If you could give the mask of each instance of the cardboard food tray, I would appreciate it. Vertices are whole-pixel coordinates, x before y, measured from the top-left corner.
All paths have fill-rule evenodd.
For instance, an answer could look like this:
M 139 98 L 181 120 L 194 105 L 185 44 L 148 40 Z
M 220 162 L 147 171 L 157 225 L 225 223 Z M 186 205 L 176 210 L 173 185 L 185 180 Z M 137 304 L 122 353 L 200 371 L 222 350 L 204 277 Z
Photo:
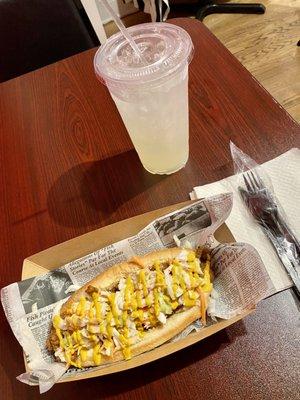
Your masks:
M 65 242 L 52 247 L 27 258 L 23 261 L 22 276 L 22 280 L 44 274 L 69 262 L 75 260 L 110 244 L 136 234 L 143 228 L 155 219 L 192 203 L 192 201 L 188 201 L 153 211 L 124 220 L 118 222 L 93 231 Z M 227 327 L 240 320 L 254 311 L 253 308 L 229 320 L 221 320 L 217 323 L 203 328 L 198 332 L 191 333 L 186 337 L 178 341 L 164 344 L 150 351 L 137 356 L 127 361 L 122 361 L 95 368 L 79 373 L 75 376 L 65 376 L 59 382 L 64 382 L 90 378 L 109 374 L 133 368 L 153 361 L 171 354 L 195 343 Z M 215 238 L 220 242 L 231 242 L 235 241 L 231 233 L 225 223 L 215 233 Z M 28 369 L 25 359 L 25 365 L 27 371 Z

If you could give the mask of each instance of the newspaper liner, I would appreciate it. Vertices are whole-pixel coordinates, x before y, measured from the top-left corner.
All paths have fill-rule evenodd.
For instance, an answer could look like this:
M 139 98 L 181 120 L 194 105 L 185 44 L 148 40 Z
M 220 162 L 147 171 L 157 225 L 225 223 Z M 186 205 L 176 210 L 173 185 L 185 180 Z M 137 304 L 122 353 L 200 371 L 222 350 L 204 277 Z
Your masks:
M 29 370 L 16 378 L 29 385 L 39 385 L 41 393 L 47 392 L 58 380 L 63 381 L 64 375 L 68 377 L 83 373 L 91 368 L 80 370 L 72 368 L 67 371 L 64 364 L 55 362 L 45 347 L 46 340 L 50 331 L 53 310 L 67 300 L 71 292 L 82 286 L 103 271 L 113 265 L 131 258 L 135 254 L 142 255 L 166 247 L 174 246 L 174 239 L 186 246 L 209 245 L 212 249 L 212 268 L 214 272 L 214 287 L 209 304 L 208 313 L 211 317 L 209 323 L 214 323 L 216 318 L 229 319 L 252 307 L 261 300 L 275 291 L 265 268 L 256 250 L 250 245 L 243 243 L 219 244 L 213 237 L 214 231 L 221 226 L 229 215 L 232 207 L 232 193 L 227 193 L 204 199 L 154 220 L 136 235 L 112 244 L 69 263 L 44 275 L 11 284 L 1 290 L 1 301 L 8 321 L 15 336 L 23 348 Z M 171 340 L 176 342 L 193 331 L 201 329 L 201 323 L 199 319 Z

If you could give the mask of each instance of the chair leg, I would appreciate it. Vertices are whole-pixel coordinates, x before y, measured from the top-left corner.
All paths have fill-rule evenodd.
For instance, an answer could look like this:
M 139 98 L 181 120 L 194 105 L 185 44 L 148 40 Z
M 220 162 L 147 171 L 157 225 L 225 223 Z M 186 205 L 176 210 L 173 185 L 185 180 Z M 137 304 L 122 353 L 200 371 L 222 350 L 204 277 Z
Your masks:
M 219 4 L 208 2 L 207 4 L 199 8 L 196 14 L 196 19 L 202 21 L 207 16 L 211 14 L 218 13 L 230 13 L 251 14 L 265 14 L 265 6 L 261 4 L 257 3 L 231 3 Z

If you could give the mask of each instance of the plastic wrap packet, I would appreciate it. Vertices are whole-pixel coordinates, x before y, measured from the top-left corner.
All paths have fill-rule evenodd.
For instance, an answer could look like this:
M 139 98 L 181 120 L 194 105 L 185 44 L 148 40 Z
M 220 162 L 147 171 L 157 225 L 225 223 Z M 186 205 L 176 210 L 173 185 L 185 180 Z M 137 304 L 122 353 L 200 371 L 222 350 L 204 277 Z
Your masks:
M 264 169 L 234 144 L 230 141 L 230 148 L 239 191 L 246 207 L 262 228 L 272 244 L 279 257 L 285 266 L 293 281 L 294 270 L 300 279 L 300 244 L 295 234 L 289 226 L 288 218 L 276 196 L 273 188 L 272 181 Z

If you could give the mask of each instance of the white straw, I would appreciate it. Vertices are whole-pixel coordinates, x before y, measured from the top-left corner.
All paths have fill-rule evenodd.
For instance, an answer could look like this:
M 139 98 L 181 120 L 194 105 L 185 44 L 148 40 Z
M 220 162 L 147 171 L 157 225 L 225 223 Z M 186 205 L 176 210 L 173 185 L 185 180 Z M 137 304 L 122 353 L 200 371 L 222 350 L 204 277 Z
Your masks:
M 120 30 L 123 35 L 129 43 L 132 48 L 136 54 L 137 54 L 141 61 L 146 62 L 141 51 L 140 50 L 134 40 L 128 32 L 125 26 L 121 20 L 109 4 L 107 0 L 100 0 L 98 1 L 102 2 L 108 12 L 112 17 L 117 26 Z

